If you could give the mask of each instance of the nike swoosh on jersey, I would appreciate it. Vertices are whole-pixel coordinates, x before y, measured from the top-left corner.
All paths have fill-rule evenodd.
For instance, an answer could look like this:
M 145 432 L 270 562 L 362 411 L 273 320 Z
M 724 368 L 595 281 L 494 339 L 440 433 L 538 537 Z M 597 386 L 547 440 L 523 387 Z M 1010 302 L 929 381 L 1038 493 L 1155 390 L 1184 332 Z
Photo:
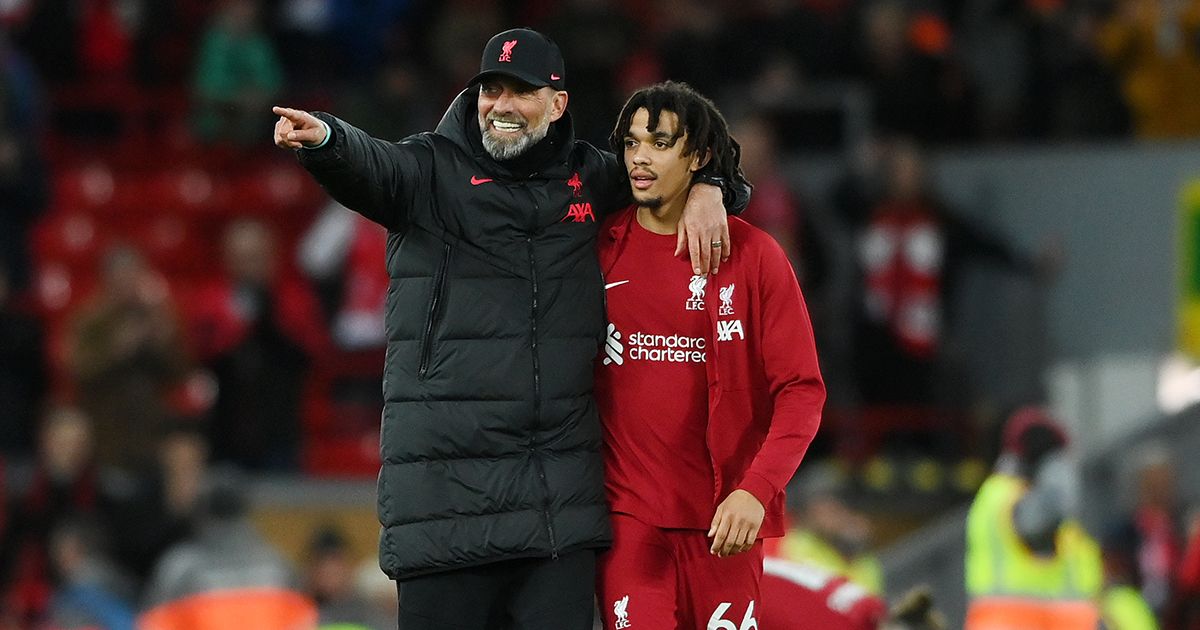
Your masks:
M 604 288 L 607 290 L 611 288 L 625 284 L 631 281 L 628 280 L 624 280 L 606 284 Z
M 492 178 L 479 178 L 476 176 L 472 176 L 470 182 L 473 185 L 477 186 L 486 183 L 494 181 Z

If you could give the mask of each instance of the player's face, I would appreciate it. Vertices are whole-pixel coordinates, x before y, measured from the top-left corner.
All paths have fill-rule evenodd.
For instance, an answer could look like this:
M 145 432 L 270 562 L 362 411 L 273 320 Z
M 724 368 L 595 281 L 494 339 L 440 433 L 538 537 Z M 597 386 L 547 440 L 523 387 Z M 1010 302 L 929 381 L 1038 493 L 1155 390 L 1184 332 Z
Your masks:
M 692 173 L 700 168 L 699 151 L 685 155 L 686 134 L 674 137 L 679 121 L 675 113 L 667 111 L 661 112 L 656 130 L 648 130 L 650 116 L 647 109 L 639 108 L 634 114 L 624 138 L 624 162 L 630 181 L 634 198 L 639 206 L 657 208 L 685 198 L 691 183 Z
M 493 158 L 501 160 L 511 159 L 520 155 L 547 135 L 550 125 L 565 113 L 567 93 L 547 87 L 536 87 L 508 77 L 492 77 L 481 83 L 477 101 L 479 122 L 484 148 Z

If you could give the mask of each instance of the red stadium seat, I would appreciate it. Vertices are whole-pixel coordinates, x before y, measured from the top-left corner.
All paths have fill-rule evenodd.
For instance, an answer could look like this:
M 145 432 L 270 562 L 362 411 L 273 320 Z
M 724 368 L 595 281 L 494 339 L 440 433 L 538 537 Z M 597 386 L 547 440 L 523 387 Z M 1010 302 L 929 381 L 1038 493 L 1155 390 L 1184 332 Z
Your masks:
M 337 392 L 340 386 L 351 381 L 379 383 L 384 359 L 382 350 L 355 352 L 333 352 L 331 356 L 315 361 L 307 384 L 302 413 L 304 435 L 303 464 L 307 473 L 322 476 L 335 476 L 370 477 L 377 474 L 379 463 L 379 422 L 383 401 L 372 398 L 368 400 L 340 397 Z
M 107 244 L 107 235 L 103 233 L 94 216 L 85 212 L 70 211 L 53 214 L 44 218 L 33 230 L 33 248 L 38 261 L 54 261 L 74 267 L 89 267 L 94 265 L 99 254 Z

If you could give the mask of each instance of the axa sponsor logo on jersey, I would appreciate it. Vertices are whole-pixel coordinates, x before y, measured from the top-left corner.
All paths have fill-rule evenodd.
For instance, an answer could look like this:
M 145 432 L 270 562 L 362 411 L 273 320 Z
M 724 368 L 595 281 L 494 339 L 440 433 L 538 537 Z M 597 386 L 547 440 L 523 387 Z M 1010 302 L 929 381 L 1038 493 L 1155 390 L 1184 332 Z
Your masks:
M 717 342 L 733 341 L 735 336 L 743 341 L 745 337 L 743 325 L 740 319 L 733 320 L 717 320 Z M 733 298 L 736 285 L 731 284 L 719 289 L 719 295 L 721 303 L 718 309 L 718 316 L 722 317 L 735 315 L 733 304 Z

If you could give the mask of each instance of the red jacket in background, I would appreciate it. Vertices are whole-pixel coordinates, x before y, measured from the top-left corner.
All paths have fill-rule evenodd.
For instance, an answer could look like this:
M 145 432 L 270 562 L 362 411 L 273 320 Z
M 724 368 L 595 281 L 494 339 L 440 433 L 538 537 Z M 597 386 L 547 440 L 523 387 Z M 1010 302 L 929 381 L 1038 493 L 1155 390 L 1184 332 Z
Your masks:
M 783 251 L 766 233 L 733 216 L 728 221 L 734 250 L 729 260 L 721 265 L 719 274 L 708 276 L 704 299 L 711 326 L 707 332 L 708 417 L 706 439 L 713 465 L 715 481 L 714 497 L 718 503 L 735 489 L 743 489 L 755 496 L 767 510 L 759 536 L 772 537 L 784 535 L 784 487 L 793 476 L 817 430 L 825 395 L 808 313 L 792 267 Z M 607 219 L 598 244 L 601 269 L 607 274 L 619 256 L 637 210 L 631 207 Z
M 201 360 L 208 361 L 229 351 L 241 343 L 254 322 L 240 314 L 236 304 L 234 284 L 225 279 L 219 279 L 199 288 L 192 297 L 189 317 L 195 350 Z M 317 300 L 307 285 L 298 280 L 282 279 L 276 281 L 270 292 L 275 325 L 294 344 L 310 356 L 319 356 L 330 347 L 327 329 L 322 319 Z
M 887 613 L 886 602 L 845 578 L 816 567 L 797 564 L 774 558 L 764 560 L 764 572 L 760 587 L 759 621 L 762 627 L 774 630 L 876 630 Z

